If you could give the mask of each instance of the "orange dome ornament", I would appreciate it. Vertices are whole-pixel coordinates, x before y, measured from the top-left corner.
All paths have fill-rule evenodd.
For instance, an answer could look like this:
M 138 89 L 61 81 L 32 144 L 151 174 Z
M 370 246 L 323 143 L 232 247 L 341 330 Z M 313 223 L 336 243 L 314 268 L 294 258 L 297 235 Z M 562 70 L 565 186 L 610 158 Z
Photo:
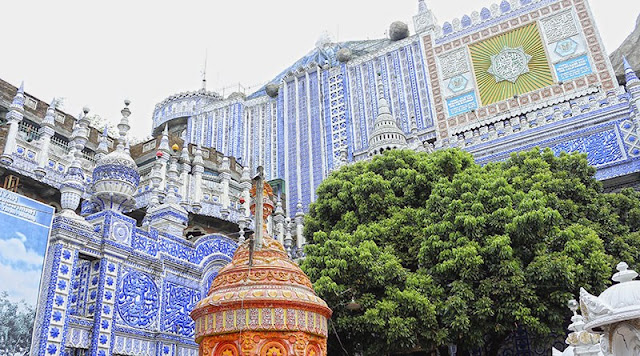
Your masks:
M 316 295 L 309 279 L 296 263 L 289 258 L 282 245 L 267 234 L 265 220 L 273 211 L 273 193 L 269 184 L 264 182 L 261 168 L 251 193 L 257 200 L 250 206 L 253 213 L 257 209 L 256 224 L 262 230 L 239 246 L 231 262 L 219 271 L 211 286 L 207 296 L 197 304 L 190 316 L 195 320 L 195 338 L 199 346 L 199 356 L 319 356 L 327 354 L 327 322 L 332 312 L 325 302 Z M 256 192 L 256 187 L 263 187 L 262 192 Z

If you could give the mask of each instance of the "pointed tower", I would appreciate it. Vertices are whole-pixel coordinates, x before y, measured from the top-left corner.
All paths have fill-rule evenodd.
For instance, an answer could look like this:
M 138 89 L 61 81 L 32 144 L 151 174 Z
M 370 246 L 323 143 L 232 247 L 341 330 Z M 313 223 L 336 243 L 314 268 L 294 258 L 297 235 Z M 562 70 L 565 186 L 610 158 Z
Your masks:
M 75 213 L 76 210 L 85 191 L 85 178 L 81 163 L 82 152 L 88 139 L 89 133 L 89 121 L 87 117 L 89 110 L 88 108 L 84 108 L 83 112 L 80 116 L 74 127 L 71 138 L 71 142 L 73 155 L 71 164 L 67 170 L 60 188 L 61 198 L 61 206 L 63 210 L 59 215 L 77 220 L 85 224 L 84 219 Z
M 231 263 L 221 269 L 212 284 L 207 296 L 196 305 L 191 315 L 195 323 L 195 339 L 200 346 L 198 355 L 311 355 L 326 356 L 327 322 L 332 312 L 324 301 L 315 294 L 309 279 L 295 262 L 288 257 L 282 245 L 268 235 L 265 222 L 273 210 L 273 193 L 271 187 L 260 178 L 251 190 L 256 201 L 252 206 L 252 211 L 256 211 L 256 231 L 262 228 L 262 243 L 255 237 L 247 240 L 238 247 Z
M 625 73 L 626 84 L 625 85 L 627 91 L 631 97 L 632 108 L 636 110 L 636 112 L 640 114 L 640 80 L 625 56 L 623 56 L 623 62 Z
M 415 33 L 419 33 L 433 30 L 437 24 L 437 20 L 430 9 L 429 10 L 424 0 L 419 0 L 418 5 L 418 13 L 413 17 Z
M 187 140 L 184 141 L 179 161 L 181 166 L 179 179 L 180 183 L 180 188 L 181 200 L 180 204 L 186 209 L 188 208 L 190 199 L 191 183 L 191 175 L 189 174 L 191 171 L 191 159 L 189 155 L 189 149 Z
M 9 130 L 6 138 L 5 145 L 2 155 L 0 157 L 0 162 L 4 165 L 10 165 L 14 162 L 12 156 L 16 149 L 16 143 L 19 127 L 19 123 L 23 120 L 24 114 L 24 105 L 25 101 L 24 90 L 24 82 L 22 82 L 9 108 L 10 111 L 7 113 L 6 117 L 9 126 Z
M 379 73 L 378 84 L 378 88 L 379 92 L 378 97 L 378 104 L 379 112 L 374 124 L 374 128 L 369 139 L 369 156 L 380 154 L 387 150 L 407 148 L 407 140 L 404 132 L 399 128 L 395 119 L 390 111 L 388 103 L 384 95 L 384 88 Z
M 55 133 L 54 129 L 55 123 L 55 111 L 56 101 L 53 99 L 41 124 L 40 133 L 40 139 L 41 145 L 38 157 L 38 166 L 35 170 L 36 177 L 42 179 L 46 175 L 48 164 L 51 139 Z
M 159 231 L 170 234 L 177 237 L 183 237 L 184 230 L 187 226 L 188 218 L 188 213 L 180 203 L 179 186 L 179 179 L 177 165 L 177 157 L 171 157 L 166 180 L 166 196 L 161 204 L 148 209 L 145 219 L 149 222 L 149 225 Z
M 109 153 L 108 150 L 108 129 L 106 125 L 105 127 L 102 134 L 99 139 L 99 143 L 97 148 L 96 151 L 95 158 L 97 162 L 99 160 Z

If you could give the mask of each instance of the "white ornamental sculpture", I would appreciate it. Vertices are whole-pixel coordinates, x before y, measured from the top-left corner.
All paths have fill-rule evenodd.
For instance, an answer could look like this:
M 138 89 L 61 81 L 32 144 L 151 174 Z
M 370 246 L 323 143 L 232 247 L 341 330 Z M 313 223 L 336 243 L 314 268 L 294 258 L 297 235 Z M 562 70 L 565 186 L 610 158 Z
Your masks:
M 504 81 L 508 81 L 515 83 L 520 76 L 530 71 L 528 66 L 532 56 L 526 53 L 522 47 L 514 48 L 505 47 L 496 55 L 491 56 L 491 65 L 487 72 L 495 77 L 496 83 Z
M 585 290 L 581 288 L 580 297 L 580 303 L 582 314 L 586 322 L 583 328 L 590 332 L 602 334 L 601 343 L 602 353 L 607 356 L 640 356 L 640 280 L 635 279 L 639 274 L 629 269 L 627 263 L 621 262 L 617 267 L 618 272 L 612 277 L 613 281 L 618 282 L 607 289 L 598 296 L 591 295 Z

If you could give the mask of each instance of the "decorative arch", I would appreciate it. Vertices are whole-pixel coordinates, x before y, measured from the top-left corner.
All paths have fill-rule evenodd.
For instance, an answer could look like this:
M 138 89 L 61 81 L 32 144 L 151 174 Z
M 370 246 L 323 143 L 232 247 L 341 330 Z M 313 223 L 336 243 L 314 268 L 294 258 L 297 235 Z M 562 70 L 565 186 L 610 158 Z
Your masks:
M 281 343 L 277 341 L 269 341 L 261 347 L 259 355 L 262 356 L 288 356 L 287 348 Z
M 213 355 L 216 356 L 238 356 L 239 352 L 237 346 L 232 343 L 223 343 L 217 347 Z

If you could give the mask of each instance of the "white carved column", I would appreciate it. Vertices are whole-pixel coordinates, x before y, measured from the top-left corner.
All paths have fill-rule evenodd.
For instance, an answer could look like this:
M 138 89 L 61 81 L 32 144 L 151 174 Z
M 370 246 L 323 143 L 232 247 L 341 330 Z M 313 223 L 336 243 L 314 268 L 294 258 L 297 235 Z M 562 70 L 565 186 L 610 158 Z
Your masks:
M 230 190 L 229 185 L 231 177 L 230 172 L 231 172 L 230 167 L 230 163 L 229 158 L 225 156 L 222 161 L 220 168 L 220 176 L 221 180 L 220 182 L 222 190 L 221 202 L 222 206 L 222 210 L 223 214 L 228 213 L 230 202 Z
M 180 179 L 180 186 L 181 204 L 184 208 L 188 205 L 190 197 L 189 196 L 190 188 L 189 184 L 190 182 L 191 162 L 189 155 L 188 148 L 188 144 L 185 139 L 180 158 L 181 168 Z
M 304 221 L 304 213 L 302 203 L 301 201 L 298 201 L 297 207 L 297 211 L 295 217 L 297 243 L 297 247 L 300 251 L 306 242 L 303 235 Z
M 273 216 L 273 220 L 275 224 L 275 237 L 280 243 L 284 244 L 285 227 L 284 226 L 285 220 L 284 211 L 282 205 L 282 201 L 280 197 L 278 197 L 276 208 Z
M 204 170 L 204 164 L 202 156 L 202 151 L 200 146 L 196 146 L 195 149 L 194 158 L 192 163 L 193 187 L 193 195 L 191 201 L 195 212 L 199 212 L 201 208 L 202 190 L 201 188 L 202 184 L 202 177 Z

